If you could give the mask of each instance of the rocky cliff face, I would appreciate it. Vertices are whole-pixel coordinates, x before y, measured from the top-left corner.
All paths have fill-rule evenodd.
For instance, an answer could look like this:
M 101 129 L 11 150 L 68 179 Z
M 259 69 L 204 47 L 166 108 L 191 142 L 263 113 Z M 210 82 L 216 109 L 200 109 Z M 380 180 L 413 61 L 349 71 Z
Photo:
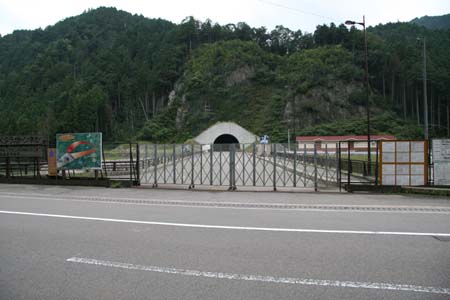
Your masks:
M 297 94 L 287 101 L 284 112 L 284 117 L 289 124 L 293 124 L 295 118 L 298 127 L 306 127 L 337 120 L 358 116 L 364 116 L 365 112 L 365 107 L 360 105 L 356 105 L 349 100 L 356 94 L 360 94 L 363 87 L 361 84 L 353 83 L 345 83 L 341 81 L 335 81 L 326 86 L 319 86 L 312 88 L 303 94 Z M 292 106 L 295 102 L 295 108 Z

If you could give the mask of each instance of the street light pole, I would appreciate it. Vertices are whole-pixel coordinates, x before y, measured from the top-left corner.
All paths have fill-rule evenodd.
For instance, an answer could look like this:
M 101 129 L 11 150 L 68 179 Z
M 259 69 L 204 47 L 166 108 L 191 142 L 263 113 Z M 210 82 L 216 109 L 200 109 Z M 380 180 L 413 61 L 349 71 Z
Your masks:
M 290 131 L 288 127 L 287 131 L 288 145 L 288 149 L 290 152 L 291 147 L 290 149 Z
M 347 25 L 353 25 L 357 24 L 363 26 L 364 39 L 365 47 L 365 73 L 366 97 L 366 103 L 367 125 L 367 137 L 368 145 L 367 149 L 368 161 L 368 175 L 371 175 L 371 139 L 370 116 L 370 89 L 369 82 L 368 59 L 368 55 L 367 36 L 365 19 L 365 15 L 363 15 L 363 22 L 357 22 L 348 20 L 344 23 Z
M 425 37 L 423 37 L 423 49 L 422 53 L 423 57 L 423 84 L 424 104 L 424 134 L 425 140 L 429 140 L 428 123 L 428 111 L 427 90 L 427 73 L 426 68 L 427 70 L 426 51 L 426 41 Z M 418 38 L 418 40 L 422 40 L 421 38 Z
M 292 116 L 291 121 L 293 124 L 293 139 L 292 144 L 293 142 L 294 147 L 296 147 L 296 114 L 295 97 L 295 93 L 293 88 L 291 85 L 287 85 L 284 87 L 288 89 L 288 91 L 292 90 L 292 97 L 291 102 L 292 106 L 291 110 Z M 289 134 L 289 129 L 288 131 L 288 136 Z

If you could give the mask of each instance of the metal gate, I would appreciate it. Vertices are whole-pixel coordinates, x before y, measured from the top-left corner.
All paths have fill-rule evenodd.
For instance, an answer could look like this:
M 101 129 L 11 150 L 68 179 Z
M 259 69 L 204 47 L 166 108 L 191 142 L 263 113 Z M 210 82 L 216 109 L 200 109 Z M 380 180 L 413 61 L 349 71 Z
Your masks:
M 307 188 L 319 188 L 336 187 L 338 182 L 338 157 L 337 146 L 331 151 L 317 147 L 317 144 L 303 145 L 300 149 L 298 144 L 210 144 L 206 145 L 188 144 L 150 144 L 138 146 L 141 157 L 139 164 L 141 184 L 150 184 L 154 187 L 164 184 L 188 185 L 190 189 L 198 185 L 227 186 L 233 190 L 240 186 L 272 187 L 275 191 L 278 187 Z

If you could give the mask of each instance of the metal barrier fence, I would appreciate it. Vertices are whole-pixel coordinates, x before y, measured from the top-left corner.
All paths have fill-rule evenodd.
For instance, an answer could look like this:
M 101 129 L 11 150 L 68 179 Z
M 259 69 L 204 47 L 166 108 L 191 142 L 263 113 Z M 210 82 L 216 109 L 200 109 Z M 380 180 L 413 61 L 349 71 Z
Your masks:
M 343 184 L 349 185 L 354 184 L 378 185 L 379 164 L 378 166 L 379 158 L 379 142 L 373 142 L 370 146 L 370 163 L 367 148 L 367 142 L 363 141 L 358 143 L 366 146 L 358 148 L 352 146 L 352 142 L 345 141 L 345 142 L 338 142 L 337 152 L 339 157 L 339 167 L 338 176 L 339 186 L 340 190 Z
M 37 136 L 0 136 L 0 177 L 28 176 L 36 178 L 41 176 L 41 170 L 44 164 L 45 165 L 47 160 L 46 153 L 48 142 L 45 138 Z
M 227 186 L 231 189 L 235 189 L 239 186 L 271 187 L 275 190 L 279 187 L 302 187 L 318 189 L 319 188 L 336 187 L 338 183 L 338 169 L 339 165 L 337 151 L 320 150 L 315 147 L 306 147 L 299 149 L 297 144 L 210 144 L 206 145 L 184 144 L 151 144 L 138 146 L 142 157 L 139 164 L 140 170 L 140 184 L 150 184 L 156 188 L 159 184 L 176 184 L 189 185 L 189 189 L 198 185 Z
M 12 179 L 25 178 L 66 179 L 109 179 L 125 181 L 129 181 L 131 185 L 139 185 L 139 170 L 138 166 L 139 158 L 138 143 L 104 143 L 102 149 L 102 170 L 59 170 L 57 176 L 49 176 L 47 150 L 49 147 L 48 143 L 31 144 L 19 143 L 14 144 L 0 144 L 0 178 Z
M 103 145 L 103 155 L 102 174 L 105 178 L 117 180 L 129 181 L 133 185 L 139 185 L 139 177 L 140 179 L 139 170 L 139 145 L 136 143 L 107 143 Z
M 102 169 L 97 171 L 81 170 L 59 171 L 58 176 L 48 177 L 47 144 L 41 142 L 36 144 L 8 144 L 0 145 L 0 178 L 28 177 L 39 178 L 74 178 L 93 179 L 104 178 L 116 180 L 129 181 L 131 185 L 150 184 L 155 187 L 161 184 L 175 184 L 186 185 L 193 189 L 196 185 L 227 186 L 230 190 L 242 186 L 271 187 L 275 190 L 279 187 L 304 188 L 318 189 L 340 187 L 344 184 L 360 183 L 378 185 L 378 146 L 371 148 L 372 162 L 369 169 L 367 149 L 351 149 L 346 142 L 331 144 L 312 143 L 300 144 L 209 144 L 205 145 L 191 144 L 148 144 L 126 143 L 104 143 Z

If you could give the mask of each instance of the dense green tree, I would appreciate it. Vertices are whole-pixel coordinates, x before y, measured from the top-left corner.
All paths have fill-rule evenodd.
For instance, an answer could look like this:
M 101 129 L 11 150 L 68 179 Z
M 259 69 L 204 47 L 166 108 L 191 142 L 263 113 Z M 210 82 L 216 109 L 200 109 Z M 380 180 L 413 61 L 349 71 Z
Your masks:
M 52 136 L 57 132 L 78 131 L 102 131 L 107 140 L 121 140 L 138 137 L 155 141 L 182 141 L 193 136 L 215 122 L 230 120 L 237 122 L 258 134 L 269 134 L 277 141 L 282 141 L 286 136 L 285 132 L 295 124 L 305 126 L 323 123 L 361 113 L 363 104 L 364 36 L 360 28 L 331 24 L 320 24 L 313 33 L 292 30 L 280 25 L 269 31 L 265 27 L 253 28 L 245 23 L 220 25 L 208 19 L 203 22 L 187 16 L 179 25 L 160 19 L 150 19 L 111 8 L 98 8 L 64 20 L 44 29 L 16 31 L 0 38 L 0 135 L 37 134 Z M 372 112 L 376 116 L 383 111 L 390 111 L 389 117 L 403 119 L 401 123 L 390 121 L 401 136 L 416 136 L 417 130 L 407 130 L 407 125 L 423 123 L 422 58 L 422 42 L 416 38 L 425 38 L 427 43 L 429 117 L 432 136 L 445 136 L 450 130 L 448 113 L 450 104 L 450 33 L 448 29 L 431 30 L 413 23 L 391 23 L 368 28 L 368 50 Z M 302 115 L 302 121 L 292 121 L 296 114 Z M 445 22 L 445 18 L 434 22 Z M 331 118 L 323 117 L 331 113 Z

